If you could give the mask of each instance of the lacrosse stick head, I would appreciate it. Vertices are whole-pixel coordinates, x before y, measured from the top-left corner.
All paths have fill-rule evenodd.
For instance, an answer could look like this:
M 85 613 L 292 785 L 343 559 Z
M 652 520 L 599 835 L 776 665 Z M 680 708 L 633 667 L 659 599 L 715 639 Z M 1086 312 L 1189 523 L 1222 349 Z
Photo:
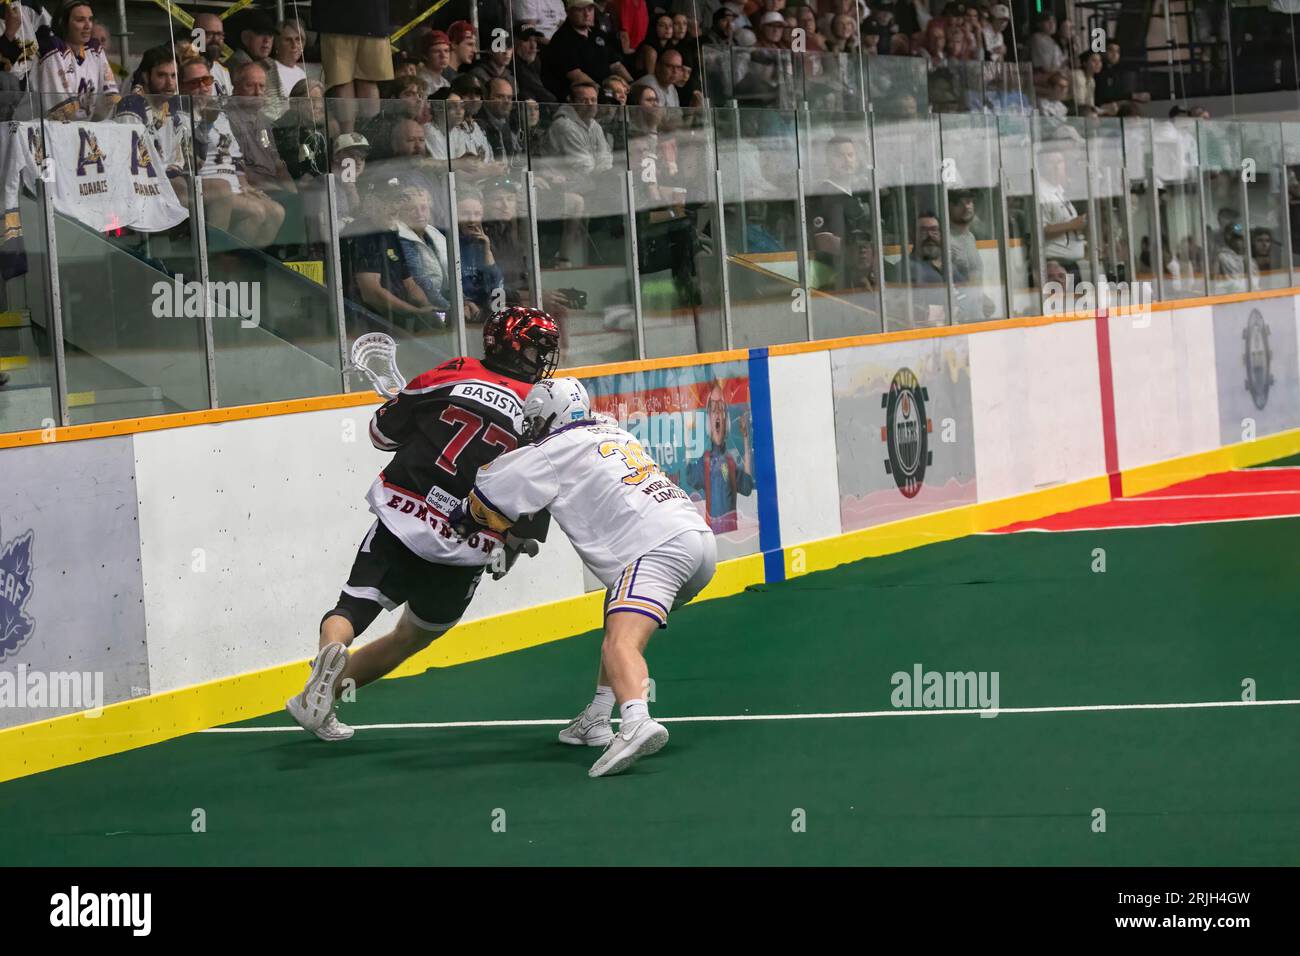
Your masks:
M 378 331 L 360 336 L 353 344 L 351 351 L 351 363 L 345 371 L 359 372 L 367 377 L 378 394 L 385 398 L 391 398 L 405 387 L 406 381 L 398 369 L 396 361 L 396 344 L 390 336 Z

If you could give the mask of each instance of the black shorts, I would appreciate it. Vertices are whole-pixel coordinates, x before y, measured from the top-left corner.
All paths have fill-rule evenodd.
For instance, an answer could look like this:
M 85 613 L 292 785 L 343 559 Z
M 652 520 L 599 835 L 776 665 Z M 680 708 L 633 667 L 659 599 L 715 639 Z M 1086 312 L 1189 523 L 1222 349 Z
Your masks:
M 393 610 L 405 603 L 414 622 L 424 630 L 445 631 L 458 622 L 470 603 L 483 573 L 483 568 L 438 564 L 427 561 L 414 554 L 380 521 L 376 520 L 361 544 L 347 582 L 340 595 L 338 605 L 325 616 L 337 614 L 351 620 L 355 635 L 360 635 L 383 610 Z

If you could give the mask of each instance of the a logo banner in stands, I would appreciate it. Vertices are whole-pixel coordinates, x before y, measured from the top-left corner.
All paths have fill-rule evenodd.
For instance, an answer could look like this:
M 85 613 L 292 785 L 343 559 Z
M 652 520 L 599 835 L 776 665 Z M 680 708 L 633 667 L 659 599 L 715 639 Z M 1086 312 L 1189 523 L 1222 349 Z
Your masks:
M 0 484 L 0 728 L 79 711 L 95 713 L 103 706 L 147 693 L 149 684 L 132 441 L 129 437 L 6 449 L 4 482 Z
M 1216 373 L 1219 400 L 1220 438 L 1225 445 L 1247 441 L 1300 425 L 1300 357 L 1297 352 L 1297 317 L 1295 300 L 1289 297 L 1213 305 Z
M 34 190 L 37 180 L 43 180 L 51 192 L 56 211 L 100 232 L 129 228 L 151 233 L 168 229 L 186 219 L 189 213 L 177 198 L 158 153 L 157 142 L 143 125 L 122 123 L 52 122 L 11 122 L 0 126 L 0 171 L 5 175 L 4 208 L 6 214 L 17 210 L 19 182 Z
M 717 537 L 720 560 L 754 553 L 758 548 L 758 501 L 754 464 L 748 365 L 746 360 L 622 374 L 583 380 L 590 393 L 594 410 L 612 416 L 639 441 L 664 474 L 689 494 Z
M 831 355 L 842 529 L 849 531 L 976 501 L 975 459 L 968 342 L 963 336 L 836 350 Z

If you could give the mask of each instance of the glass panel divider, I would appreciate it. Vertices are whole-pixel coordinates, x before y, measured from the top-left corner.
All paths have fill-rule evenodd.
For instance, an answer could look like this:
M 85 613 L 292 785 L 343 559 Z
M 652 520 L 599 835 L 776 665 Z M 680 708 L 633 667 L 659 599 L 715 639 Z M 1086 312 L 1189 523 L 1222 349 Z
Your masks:
M 202 316 L 206 374 L 209 405 L 212 409 L 219 408 L 215 342 L 213 324 L 211 287 L 210 283 L 203 184 L 200 177 L 192 176 L 195 243 L 195 254 L 198 278 L 202 289 L 203 312 Z
M 59 426 L 71 425 L 69 406 L 68 384 L 63 326 L 62 300 L 57 245 L 55 211 L 48 181 L 38 176 L 40 198 L 43 209 L 47 246 L 47 279 L 49 283 L 50 323 L 54 356 L 56 399 Z
M 336 317 L 340 352 L 340 375 L 343 393 L 350 391 L 347 369 L 351 362 L 346 325 L 341 248 L 338 223 L 336 183 L 336 174 L 331 171 L 325 175 L 326 225 L 328 237 L 327 279 L 333 291 L 331 298 Z
M 447 181 L 450 240 L 447 244 L 450 257 L 450 270 L 453 278 L 452 285 L 453 304 L 456 316 L 456 347 L 459 354 L 464 355 L 470 354 L 468 346 L 465 322 L 464 282 L 460 244 L 459 213 L 457 206 L 456 183 L 456 171 L 449 169 L 447 173 Z

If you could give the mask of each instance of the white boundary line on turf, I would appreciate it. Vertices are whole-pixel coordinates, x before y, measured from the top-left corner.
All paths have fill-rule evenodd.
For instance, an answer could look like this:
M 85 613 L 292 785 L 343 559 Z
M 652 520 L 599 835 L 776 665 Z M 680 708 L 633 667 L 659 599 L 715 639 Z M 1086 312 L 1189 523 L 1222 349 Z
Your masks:
M 966 709 L 897 709 L 874 711 L 786 714 L 667 717 L 655 717 L 661 723 L 725 722 L 842 719 L 920 716 L 1059 713 L 1256 707 L 1300 705 L 1300 699 L 1252 701 L 1218 701 L 1179 703 L 1089 705 L 1000 708 L 996 710 Z M 565 719 L 390 723 L 353 726 L 355 730 L 439 729 L 544 726 L 564 726 L 571 722 Z M 199 733 L 264 733 L 301 732 L 298 726 L 273 726 L 269 727 L 223 727 L 204 729 Z

